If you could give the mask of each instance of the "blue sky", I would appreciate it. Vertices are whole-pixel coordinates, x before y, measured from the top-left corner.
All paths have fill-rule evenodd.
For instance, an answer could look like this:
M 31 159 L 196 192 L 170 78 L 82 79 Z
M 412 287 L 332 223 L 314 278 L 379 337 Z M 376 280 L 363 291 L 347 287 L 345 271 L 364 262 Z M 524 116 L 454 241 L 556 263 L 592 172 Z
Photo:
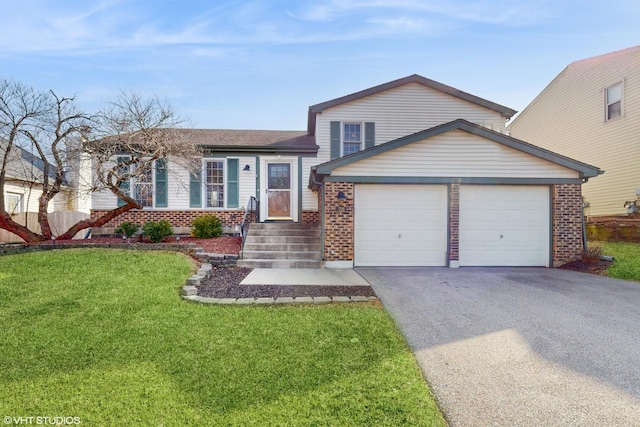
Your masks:
M 308 106 L 416 73 L 520 111 L 570 62 L 640 44 L 640 3 L 636 0 L 524 0 L 380 0 L 276 1 L 60 0 L 4 1 L 0 18 L 0 77 L 11 78 L 41 89 L 52 89 L 62 95 L 77 95 L 86 110 L 97 109 L 105 98 L 120 90 L 133 90 L 165 98 L 193 127 L 208 128 L 305 130 Z

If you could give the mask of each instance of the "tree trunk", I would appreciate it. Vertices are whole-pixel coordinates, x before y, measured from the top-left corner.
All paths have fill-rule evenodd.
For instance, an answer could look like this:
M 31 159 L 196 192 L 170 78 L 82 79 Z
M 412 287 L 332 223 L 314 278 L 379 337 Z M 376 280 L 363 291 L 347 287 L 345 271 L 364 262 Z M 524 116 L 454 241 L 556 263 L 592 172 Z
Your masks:
M 88 219 L 80 221 L 67 230 L 66 232 L 58 236 L 59 240 L 67 239 L 71 239 L 81 230 L 91 227 L 98 227 L 103 225 L 123 213 L 136 208 L 140 208 L 140 206 L 134 203 L 129 202 L 129 203 L 107 212 L 107 213 L 96 219 Z
M 48 200 L 45 193 L 43 192 L 38 201 L 39 202 L 38 217 L 38 221 L 40 225 L 42 237 L 47 240 L 51 239 L 52 235 L 52 232 L 48 218 Z
M 18 236 L 24 240 L 28 243 L 34 243 L 39 242 L 45 240 L 45 239 L 42 235 L 35 233 L 24 226 L 16 222 L 5 212 L 0 212 L 0 228 L 4 229 Z

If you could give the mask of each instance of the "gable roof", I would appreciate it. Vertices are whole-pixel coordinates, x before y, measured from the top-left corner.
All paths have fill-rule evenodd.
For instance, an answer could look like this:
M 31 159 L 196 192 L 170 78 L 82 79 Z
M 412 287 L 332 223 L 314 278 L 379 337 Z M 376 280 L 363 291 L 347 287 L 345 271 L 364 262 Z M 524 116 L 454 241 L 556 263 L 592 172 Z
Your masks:
M 7 175 L 8 177 L 22 181 L 30 182 L 34 181 L 41 182 L 43 175 L 45 163 L 40 157 L 17 145 L 13 145 L 10 154 L 7 165 Z M 57 169 L 55 165 L 48 163 L 49 169 L 48 175 L 50 179 L 56 179 Z M 70 185 L 65 176 L 62 183 L 64 185 Z M 0 149 L 0 153 L 4 156 L 4 149 Z
M 595 56 L 579 60 L 572 62 L 563 69 L 522 111 L 508 126 L 509 128 L 519 121 L 520 117 L 524 117 L 533 105 L 538 103 L 542 99 L 544 95 L 550 91 L 564 78 L 573 78 L 577 81 L 584 78 L 584 73 L 597 69 L 611 62 L 628 56 L 640 54 L 640 45 Z
M 578 172 L 581 178 L 595 177 L 605 172 L 596 167 L 583 163 L 506 135 L 462 119 L 459 119 L 425 130 L 346 156 L 312 167 L 312 175 L 329 175 L 335 169 L 400 147 L 454 130 L 460 130 L 475 135 L 558 165 Z
M 452 87 L 424 77 L 417 74 L 414 74 L 409 76 L 376 86 L 328 101 L 310 106 L 308 116 L 308 133 L 312 135 L 315 131 L 315 118 L 317 114 L 328 108 L 353 101 L 410 83 L 417 83 L 422 85 L 442 92 L 447 94 L 497 112 L 507 119 L 513 116 L 517 111 L 485 99 L 476 96 Z

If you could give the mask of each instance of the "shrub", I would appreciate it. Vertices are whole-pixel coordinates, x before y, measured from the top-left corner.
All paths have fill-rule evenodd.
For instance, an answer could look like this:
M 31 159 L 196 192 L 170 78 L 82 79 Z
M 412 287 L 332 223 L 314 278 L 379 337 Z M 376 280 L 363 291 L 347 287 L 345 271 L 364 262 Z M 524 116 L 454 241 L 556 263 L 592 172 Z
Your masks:
M 583 252 L 582 259 L 582 263 L 589 265 L 595 264 L 599 262 L 602 255 L 602 246 L 593 245 Z
M 143 235 L 149 238 L 149 240 L 155 243 L 161 242 L 165 238 L 173 234 L 173 229 L 170 223 L 166 220 L 161 220 L 157 222 L 152 221 L 146 222 L 143 227 Z
M 140 226 L 139 224 L 134 223 L 126 221 L 126 222 L 121 223 L 113 232 L 117 235 L 125 236 L 128 238 L 132 237 L 138 230 Z
M 195 218 L 192 222 L 192 226 L 193 228 L 192 233 L 193 237 L 200 238 L 208 238 L 217 237 L 221 236 L 223 231 L 222 224 L 218 217 L 214 215 L 204 215 Z

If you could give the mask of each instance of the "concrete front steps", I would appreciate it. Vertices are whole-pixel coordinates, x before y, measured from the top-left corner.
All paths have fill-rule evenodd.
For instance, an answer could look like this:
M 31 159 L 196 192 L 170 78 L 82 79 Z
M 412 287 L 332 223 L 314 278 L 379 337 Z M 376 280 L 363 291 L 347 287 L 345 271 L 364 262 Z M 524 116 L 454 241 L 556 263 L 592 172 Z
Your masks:
M 251 224 L 245 243 L 242 257 L 237 264 L 239 266 L 255 268 L 321 268 L 322 247 L 320 226 L 315 224 L 305 224 L 289 222 L 274 222 L 272 223 L 257 223 Z

